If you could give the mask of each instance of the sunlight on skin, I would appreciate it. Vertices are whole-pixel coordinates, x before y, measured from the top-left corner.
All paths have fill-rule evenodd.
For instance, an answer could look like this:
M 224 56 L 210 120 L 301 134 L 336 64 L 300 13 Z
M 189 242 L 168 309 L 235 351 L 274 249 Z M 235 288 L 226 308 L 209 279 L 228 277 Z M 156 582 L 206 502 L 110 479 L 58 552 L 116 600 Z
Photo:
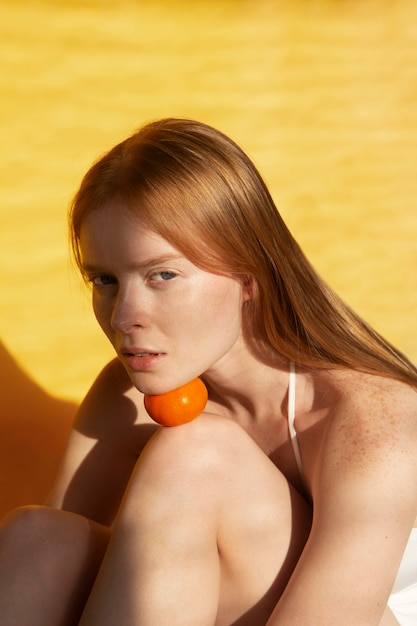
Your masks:
M 417 361 L 417 274 L 409 270 L 416 265 L 417 213 L 417 178 L 414 171 L 417 124 L 417 108 L 410 89 L 417 76 L 416 4 L 412 0 L 338 3 L 328 0 L 311 3 L 289 0 L 280 3 L 249 1 L 184 2 L 128 3 L 126 12 L 113 3 L 85 3 L 25 2 L 25 20 L 21 19 L 20 5 L 0 0 L 3 17 L 1 29 L 2 75 L 7 88 L 1 107 L 6 124 L 2 125 L 0 163 L 4 173 L 0 194 L 2 271 L 1 312 L 7 348 L 46 391 L 79 401 L 97 373 L 113 353 L 90 312 L 89 297 L 68 265 L 66 238 L 66 208 L 84 172 L 98 155 L 149 119 L 165 116 L 190 116 L 212 124 L 232 136 L 255 160 L 292 231 L 320 272 L 351 305 L 394 343 Z

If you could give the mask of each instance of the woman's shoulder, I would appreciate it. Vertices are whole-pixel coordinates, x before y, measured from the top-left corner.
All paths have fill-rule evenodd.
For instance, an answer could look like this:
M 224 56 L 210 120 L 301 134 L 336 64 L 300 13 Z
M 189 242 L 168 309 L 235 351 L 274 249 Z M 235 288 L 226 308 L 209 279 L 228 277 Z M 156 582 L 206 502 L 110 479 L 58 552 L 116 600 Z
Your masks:
M 319 376 L 322 386 L 327 385 L 332 391 L 331 395 L 332 401 L 327 412 L 327 433 L 328 441 L 335 445 L 338 441 L 345 451 L 350 442 L 353 451 L 360 448 L 369 455 L 370 450 L 379 450 L 383 455 L 383 450 L 404 449 L 417 445 L 417 390 L 406 383 L 380 375 L 375 375 L 349 369 L 329 371 Z
M 351 369 L 334 369 L 324 375 L 330 387 L 334 389 L 337 400 L 337 405 L 341 408 L 345 406 L 351 408 L 356 406 L 364 411 L 373 413 L 379 409 L 390 412 L 390 407 L 394 410 L 401 409 L 406 412 L 412 412 L 417 410 L 417 389 L 406 383 L 384 375 L 371 374 Z
M 404 382 L 382 375 L 371 374 L 357 370 L 345 368 L 335 368 L 312 370 L 304 370 L 300 368 L 299 372 L 304 380 L 306 392 L 304 400 L 303 412 L 307 413 L 318 408 L 323 412 L 329 415 L 333 415 L 347 411 L 351 414 L 366 415 L 370 416 L 380 410 L 390 413 L 390 408 L 394 411 L 400 409 L 411 416 L 417 412 L 417 389 Z
M 417 392 L 409 385 L 388 378 L 347 370 L 335 371 L 318 376 L 323 386 L 325 380 L 332 391 L 325 417 L 321 423 L 320 435 L 316 440 L 315 454 L 308 456 L 311 494 L 316 504 L 338 500 L 340 493 L 346 494 L 347 499 L 344 505 L 348 511 L 351 504 L 349 493 L 364 504 L 380 490 L 393 502 L 415 502 L 417 490 Z

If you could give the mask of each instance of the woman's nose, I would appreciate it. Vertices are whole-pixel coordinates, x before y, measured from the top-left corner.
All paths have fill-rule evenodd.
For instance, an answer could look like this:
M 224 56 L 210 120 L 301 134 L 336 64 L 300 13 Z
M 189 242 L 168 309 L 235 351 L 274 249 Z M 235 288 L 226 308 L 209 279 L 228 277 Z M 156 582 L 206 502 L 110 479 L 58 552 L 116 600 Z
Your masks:
M 140 293 L 138 289 L 130 288 L 128 289 L 120 290 L 116 299 L 112 314 L 111 323 L 112 327 L 116 332 L 127 333 L 137 327 L 145 327 L 149 325 L 149 321 L 148 308 L 145 301 L 144 295 Z

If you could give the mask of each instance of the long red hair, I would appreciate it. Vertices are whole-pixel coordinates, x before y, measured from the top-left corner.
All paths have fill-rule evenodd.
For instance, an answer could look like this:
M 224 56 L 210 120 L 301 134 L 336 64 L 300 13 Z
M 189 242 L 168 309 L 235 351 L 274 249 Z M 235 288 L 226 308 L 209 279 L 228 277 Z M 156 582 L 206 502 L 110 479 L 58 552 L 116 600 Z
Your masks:
M 237 275 L 251 279 L 254 298 L 244 304 L 246 328 L 258 351 L 271 358 L 292 360 L 299 364 L 316 368 L 347 367 L 398 379 L 417 387 L 417 370 L 409 360 L 376 332 L 336 295 L 316 273 L 287 228 L 279 213 L 261 176 L 249 158 L 232 140 L 210 126 L 195 121 L 182 119 L 164 119 L 146 125 L 100 158 L 87 172 L 73 201 L 69 215 L 70 238 L 76 262 L 81 270 L 80 232 L 85 214 L 110 203 L 116 208 L 122 205 L 137 214 L 140 220 L 167 240 L 195 264 L 208 271 Z

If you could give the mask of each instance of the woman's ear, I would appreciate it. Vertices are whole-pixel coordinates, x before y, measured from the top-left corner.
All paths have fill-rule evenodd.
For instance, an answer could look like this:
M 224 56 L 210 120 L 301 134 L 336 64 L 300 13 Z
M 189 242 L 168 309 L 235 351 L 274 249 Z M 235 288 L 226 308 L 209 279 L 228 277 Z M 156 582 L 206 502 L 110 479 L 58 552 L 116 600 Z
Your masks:
M 242 301 L 245 302 L 253 299 L 254 293 L 254 277 L 250 275 L 247 275 L 243 277 L 242 282 Z

